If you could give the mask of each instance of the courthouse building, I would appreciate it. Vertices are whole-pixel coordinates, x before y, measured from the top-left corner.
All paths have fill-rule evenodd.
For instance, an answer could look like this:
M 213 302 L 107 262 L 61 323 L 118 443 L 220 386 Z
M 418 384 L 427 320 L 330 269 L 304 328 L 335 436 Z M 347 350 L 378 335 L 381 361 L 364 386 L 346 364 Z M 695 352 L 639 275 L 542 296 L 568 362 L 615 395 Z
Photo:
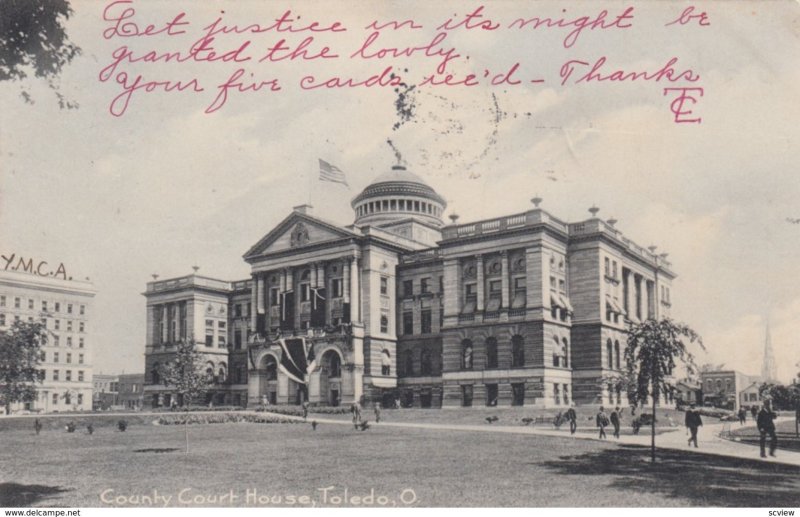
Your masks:
M 16 321 L 40 322 L 46 325 L 49 335 L 43 350 L 39 368 L 42 372 L 41 383 L 36 384 L 37 397 L 34 401 L 12 405 L 12 411 L 24 410 L 46 412 L 60 412 L 92 409 L 92 342 L 90 324 L 91 308 L 95 292 L 90 282 L 73 280 L 60 270 L 51 271 L 44 260 L 35 265 L 31 259 L 17 259 L 6 264 L 6 269 L 0 272 L 0 329 L 7 330 Z
M 528 211 L 462 224 L 454 214 L 444 223 L 445 199 L 418 176 L 398 165 L 376 179 L 352 200 L 354 223 L 343 227 L 314 214 L 308 205 L 299 206 L 243 255 L 251 270 L 251 278 L 230 282 L 196 275 L 150 282 L 146 286 L 147 322 L 145 405 L 170 405 L 172 394 L 159 377 L 159 366 L 169 361 L 180 339 L 194 339 L 203 354 L 207 372 L 216 382 L 208 398 L 215 403 L 252 406 L 264 403 L 299 403 L 306 392 L 310 403 L 337 405 L 357 400 L 418 407 L 501 406 L 563 407 L 571 403 L 624 403 L 624 395 L 609 387 L 606 380 L 622 368 L 627 323 L 670 315 L 670 284 L 675 276 L 666 258 L 629 240 L 617 229 L 615 220 L 601 220 L 595 207 L 586 220 L 568 223 L 543 208 L 538 197 Z M 281 340 L 300 338 L 313 347 L 315 360 L 305 388 L 279 367 L 282 355 Z

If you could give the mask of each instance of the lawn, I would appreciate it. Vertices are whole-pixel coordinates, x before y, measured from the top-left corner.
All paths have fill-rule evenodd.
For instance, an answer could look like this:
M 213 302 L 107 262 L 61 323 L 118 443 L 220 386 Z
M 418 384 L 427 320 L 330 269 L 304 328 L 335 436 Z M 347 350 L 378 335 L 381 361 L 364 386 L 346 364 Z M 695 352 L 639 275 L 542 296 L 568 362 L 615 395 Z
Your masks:
M 800 451 L 800 439 L 796 435 L 795 423 L 793 419 L 776 423 L 776 435 L 778 439 L 778 448 L 785 450 Z M 760 434 L 752 422 L 748 427 L 736 428 L 739 423 L 732 423 L 732 436 L 743 443 L 759 446 Z
M 190 425 L 190 453 L 183 454 L 184 427 L 132 424 L 124 434 L 107 425 L 89 436 L 83 429 L 71 434 L 53 428 L 37 436 L 30 430 L 3 430 L 0 454 L 0 506 L 146 506 L 152 503 L 141 496 L 160 497 L 152 504 L 175 506 L 289 506 L 289 496 L 310 498 L 303 505 L 356 506 L 367 503 L 351 499 L 375 494 L 373 504 L 404 504 L 401 499 L 417 506 L 796 506 L 800 500 L 800 468 L 678 451 L 660 451 L 657 465 L 648 464 L 649 449 L 558 437 L 373 426 L 363 433 L 343 425 L 321 424 L 315 432 L 309 424 L 237 424 Z

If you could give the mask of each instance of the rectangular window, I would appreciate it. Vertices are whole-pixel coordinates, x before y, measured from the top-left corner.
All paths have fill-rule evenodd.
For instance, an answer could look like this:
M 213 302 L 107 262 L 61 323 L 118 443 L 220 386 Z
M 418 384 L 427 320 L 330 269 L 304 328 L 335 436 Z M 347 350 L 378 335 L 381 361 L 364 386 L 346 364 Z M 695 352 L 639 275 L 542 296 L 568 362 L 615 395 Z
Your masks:
M 421 334 L 427 334 L 431 333 L 431 309 L 423 309 L 421 312 Z
M 5 326 L 6 322 L 6 319 L 5 314 L 0 314 L 0 326 Z
M 84 380 L 84 371 L 79 371 L 78 374 L 78 380 L 79 382 L 83 382 Z
M 309 284 L 305 283 L 300 285 L 300 295 L 301 297 L 300 301 L 303 302 L 308 302 L 310 299 L 310 288 Z
M 0 307 L 5 307 L 6 305 L 6 296 L 4 295 L 0 295 Z
M 29 299 L 28 302 L 28 308 L 31 310 L 35 309 L 34 308 L 34 301 L 33 299 Z
M 420 281 L 420 290 L 422 294 L 425 294 L 430 293 L 430 278 L 425 277 L 427 278 L 421 278 Z
M 461 385 L 462 395 L 462 407 L 471 407 L 473 403 L 473 385 Z
M 66 343 L 68 347 L 71 347 L 72 345 L 72 337 L 68 335 Z
M 59 346 L 60 337 L 58 335 L 54 335 L 56 336 L 53 336 L 53 346 Z
M 84 364 L 84 354 L 80 353 L 82 354 L 79 354 L 79 364 Z
M 67 312 L 68 314 L 72 314 L 73 306 L 72 304 L 68 304 L 67 307 Z
M 498 398 L 498 384 L 486 384 L 486 405 L 492 407 L 497 406 Z
M 465 285 L 465 295 L 468 300 L 472 298 L 476 298 L 477 296 L 477 284 L 473 283 L 470 283 Z
M 206 328 L 213 328 L 214 324 L 214 320 L 207 319 L 206 318 L 205 323 Z
M 214 338 L 213 333 L 213 331 L 208 331 L 206 332 L 205 341 L 205 345 L 208 347 L 212 347 L 213 345 Z
M 444 293 L 444 278 L 445 277 L 441 276 L 439 278 L 439 293 L 442 294 Z
M 334 278 L 331 282 L 331 288 L 332 292 L 331 297 L 334 298 L 341 298 L 343 295 L 343 278 Z
M 559 290 L 561 293 L 565 293 L 566 291 L 566 287 L 565 280 L 563 279 L 559 279 L 558 283 L 559 285 Z
M 225 335 L 220 335 L 218 338 L 218 347 L 221 348 L 225 348 L 227 345 L 227 340 Z
M 67 353 L 66 356 L 66 362 L 69 364 L 71 364 L 72 360 L 72 355 L 71 353 Z
M 502 290 L 502 281 L 500 280 L 494 280 L 490 282 L 489 287 L 490 296 L 495 295 L 499 296 L 501 294 Z
M 56 312 L 60 312 L 60 304 L 59 302 L 55 302 L 54 307 L 54 311 Z
M 15 297 L 14 305 L 17 309 L 21 308 L 21 301 L 19 297 Z
M 79 348 L 84 348 L 84 343 L 85 345 L 84 339 L 85 338 L 81 337 L 79 339 Z
M 563 388 L 562 393 L 563 397 L 563 404 L 565 405 L 569 405 L 570 401 L 569 400 L 569 385 L 567 384 L 563 384 Z
M 560 386 L 559 384 L 554 384 L 553 386 L 553 390 L 554 403 L 557 405 L 561 405 Z
M 388 278 L 386 277 L 381 277 L 380 280 L 380 293 L 383 295 L 388 295 Z
M 48 308 L 48 306 L 47 301 L 43 300 L 41 303 L 41 309 L 43 312 L 47 312 Z
M 512 393 L 512 406 L 523 406 L 525 397 L 525 383 L 511 383 Z
M 55 369 L 54 369 L 52 373 L 52 380 L 55 381 L 59 381 L 60 374 L 59 370 Z
M 411 280 L 406 280 L 404 281 L 403 282 L 403 295 L 406 299 L 407 298 L 413 297 L 413 281 Z
M 58 363 L 59 361 L 59 352 L 54 352 L 53 357 L 53 361 L 54 363 Z
M 550 289 L 552 290 L 556 290 L 557 282 L 556 283 L 556 278 L 553 276 L 551 276 L 550 279 Z
M 85 331 L 85 325 L 83 321 L 79 322 L 79 332 L 82 333 Z
M 242 305 L 240 304 L 236 304 L 234 307 L 234 316 L 237 317 L 237 318 L 242 316 Z
M 380 321 L 380 332 L 383 333 L 387 333 L 388 331 L 388 314 L 384 312 L 384 313 L 381 314 Z
M 403 312 L 403 335 L 409 335 L 413 334 L 413 314 L 411 311 Z
M 72 374 L 71 370 L 66 370 L 65 373 L 65 381 L 67 381 L 71 382 L 72 378 Z
M 67 331 L 71 332 L 73 329 L 72 320 L 67 320 Z
M 85 305 L 80 305 L 80 307 L 79 311 L 80 315 L 85 315 Z
M 617 278 L 617 261 L 612 261 L 612 278 Z
M 52 405 L 58 405 L 58 394 L 54 393 L 52 396 Z M 53 379 L 56 380 L 58 379 Z
M 279 305 L 280 292 L 278 287 L 274 287 L 270 289 L 270 306 L 275 306 Z
M 240 350 L 242 345 L 242 334 L 240 330 L 235 330 L 234 333 L 234 346 L 236 350 Z
M 604 275 L 607 277 L 611 276 L 610 275 L 610 260 L 608 257 L 604 258 Z
M 218 321 L 217 325 L 219 330 L 223 332 L 226 328 L 226 322 L 224 321 Z

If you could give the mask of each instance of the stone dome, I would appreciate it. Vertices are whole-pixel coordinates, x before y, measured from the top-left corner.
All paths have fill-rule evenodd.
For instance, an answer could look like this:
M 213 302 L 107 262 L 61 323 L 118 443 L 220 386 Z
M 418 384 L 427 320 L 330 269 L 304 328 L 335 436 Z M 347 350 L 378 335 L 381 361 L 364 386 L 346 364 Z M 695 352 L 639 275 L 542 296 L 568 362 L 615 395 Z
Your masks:
M 442 216 L 447 205 L 446 201 L 424 180 L 401 165 L 395 165 L 388 171 L 380 175 L 352 200 L 351 205 L 355 212 L 355 223 L 379 225 L 405 219 L 414 219 L 424 223 L 438 227 L 443 226 Z

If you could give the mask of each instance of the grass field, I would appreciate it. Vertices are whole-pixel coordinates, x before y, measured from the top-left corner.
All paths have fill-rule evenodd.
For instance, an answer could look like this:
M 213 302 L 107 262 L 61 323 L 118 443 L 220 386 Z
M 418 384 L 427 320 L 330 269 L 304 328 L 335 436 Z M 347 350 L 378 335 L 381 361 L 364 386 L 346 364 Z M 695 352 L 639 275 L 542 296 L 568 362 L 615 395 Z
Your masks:
M 289 506 L 289 496 L 310 498 L 302 505 L 359 506 L 363 502 L 351 499 L 375 493 L 375 506 L 386 497 L 387 505 L 408 503 L 419 506 L 796 506 L 800 500 L 800 469 L 778 464 L 736 460 L 708 455 L 670 451 L 659 452 L 659 463 L 650 465 L 648 449 L 568 438 L 374 426 L 364 433 L 343 425 L 323 424 L 314 432 L 309 425 L 243 424 L 189 425 L 190 452 L 184 455 L 184 430 L 182 426 L 133 425 L 124 433 L 102 426 L 92 435 L 49 430 L 37 436 L 30 430 L 3 430 L 0 454 L 0 506 L 146 506 L 152 503 L 141 496 L 161 496 L 151 504 L 175 506 Z M 349 498 L 342 499 L 345 487 Z
M 776 435 L 778 439 L 778 448 L 785 450 L 800 451 L 800 439 L 796 435 L 795 421 L 791 420 L 776 423 Z M 740 441 L 752 445 L 759 446 L 760 435 L 754 423 L 750 422 L 749 426 L 737 429 L 738 424 L 732 424 L 732 435 Z

